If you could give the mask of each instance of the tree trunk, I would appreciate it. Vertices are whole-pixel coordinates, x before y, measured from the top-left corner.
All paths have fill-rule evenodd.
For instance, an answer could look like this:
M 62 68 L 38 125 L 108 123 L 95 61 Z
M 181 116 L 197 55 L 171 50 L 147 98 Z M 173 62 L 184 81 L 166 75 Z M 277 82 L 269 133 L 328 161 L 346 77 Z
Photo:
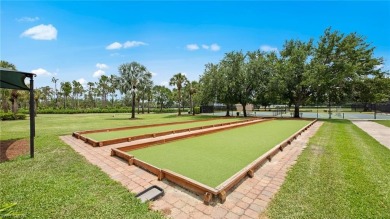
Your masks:
M 133 92 L 132 95 L 132 113 L 131 118 L 134 119 L 135 117 L 135 100 L 136 102 L 135 96 L 135 92 Z
M 7 99 L 3 98 L 2 101 L 2 110 L 6 113 L 7 113 L 9 109 L 9 105 Z
M 243 107 L 243 111 L 244 117 L 247 117 L 246 108 L 246 104 L 241 103 L 241 104 Z
M 179 103 L 178 110 L 178 116 L 182 115 L 181 114 L 181 105 L 180 107 L 181 101 L 181 91 L 179 88 L 178 93 L 179 98 L 178 105 Z
M 141 107 L 142 111 L 142 114 L 144 114 L 144 99 L 142 99 L 142 109 Z
M 141 113 L 140 112 L 140 101 L 138 98 L 137 103 L 137 114 Z
M 227 106 L 226 113 L 225 117 L 226 116 L 229 117 L 230 115 L 230 113 L 229 104 L 225 105 Z
M 299 109 L 300 104 L 296 103 L 294 106 L 294 118 L 300 118 Z
M 163 104 L 163 102 L 161 102 L 160 105 L 160 112 L 162 112 Z

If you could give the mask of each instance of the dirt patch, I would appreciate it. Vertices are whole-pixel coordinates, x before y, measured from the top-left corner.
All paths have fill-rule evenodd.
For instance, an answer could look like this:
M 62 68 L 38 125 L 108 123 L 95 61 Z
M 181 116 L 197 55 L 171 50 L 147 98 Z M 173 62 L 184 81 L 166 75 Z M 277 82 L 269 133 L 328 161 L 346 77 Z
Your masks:
M 12 140 L 0 141 L 0 162 L 4 162 L 12 159 L 16 157 L 21 155 L 28 154 L 29 150 L 29 145 L 28 141 L 24 139 L 19 139 L 21 140 Z

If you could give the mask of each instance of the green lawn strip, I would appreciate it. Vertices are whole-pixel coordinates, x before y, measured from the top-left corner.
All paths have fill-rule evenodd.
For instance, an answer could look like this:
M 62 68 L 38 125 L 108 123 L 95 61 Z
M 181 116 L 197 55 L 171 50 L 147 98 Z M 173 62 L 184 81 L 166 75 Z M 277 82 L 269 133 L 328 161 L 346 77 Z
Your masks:
M 237 128 L 215 133 L 182 140 L 128 152 L 137 158 L 163 169 L 168 169 L 188 177 L 211 187 L 216 187 L 276 145 L 309 123 L 309 121 L 285 120 L 283 121 L 275 120 Z
M 390 218 L 390 151 L 349 121 L 331 121 L 325 122 L 318 132 L 310 141 L 307 148 L 302 153 L 294 167 L 290 170 L 282 187 L 268 207 L 267 213 L 270 218 Z
M 126 188 L 111 179 L 97 167 L 91 164 L 58 138 L 59 135 L 68 135 L 77 130 L 84 130 L 101 128 L 127 126 L 204 119 L 209 117 L 188 116 L 178 117 L 172 114 L 161 114 L 141 115 L 135 120 L 129 120 L 129 114 L 116 114 L 115 118 L 108 114 L 46 115 L 40 115 L 36 118 L 35 159 L 30 159 L 27 154 L 14 160 L 0 163 L 0 205 L 16 202 L 17 204 L 12 210 L 24 214 L 26 218 L 162 218 L 160 214 L 148 210 L 148 206 L 139 202 Z M 0 121 L 1 133 L 0 140 L 29 139 L 29 120 L 21 121 Z
M 373 121 L 375 122 L 382 125 L 389 127 L 390 127 L 390 120 L 377 120 Z
M 212 125 L 233 122 L 243 120 L 241 119 L 233 118 L 231 119 L 215 119 L 208 121 L 196 121 L 191 123 L 166 125 L 162 126 L 148 127 L 134 129 L 115 131 L 106 132 L 102 132 L 87 134 L 82 135 L 84 136 L 97 141 L 101 141 L 119 138 L 123 138 L 128 137 L 142 135 L 146 134 L 150 134 L 169 131 L 174 130 L 186 129 L 191 128 Z

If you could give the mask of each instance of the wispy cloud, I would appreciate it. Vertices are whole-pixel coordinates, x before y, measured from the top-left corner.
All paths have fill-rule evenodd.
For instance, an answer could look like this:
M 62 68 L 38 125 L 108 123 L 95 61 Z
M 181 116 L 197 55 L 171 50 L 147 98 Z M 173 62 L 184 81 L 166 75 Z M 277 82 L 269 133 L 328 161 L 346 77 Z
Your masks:
M 219 51 L 221 47 L 218 44 L 214 43 L 210 45 L 202 44 L 201 47 L 202 49 L 206 50 L 215 51 Z M 192 51 L 194 51 L 200 49 L 200 46 L 199 48 L 198 44 L 189 44 L 187 45 L 186 46 L 187 50 Z
M 37 68 L 39 69 L 32 70 L 31 72 L 39 76 L 51 76 L 56 75 L 42 68 Z
M 158 75 L 156 74 L 158 73 L 153 72 L 149 72 L 151 73 L 153 77 Z
M 97 68 L 102 69 L 108 69 L 108 65 L 101 63 L 97 63 L 96 66 Z
M 262 45 L 261 47 L 260 45 L 260 50 L 266 52 L 272 52 L 272 51 L 276 52 L 279 50 L 275 47 L 274 47 L 267 45 Z
M 190 44 L 186 45 L 187 50 L 192 51 L 198 50 L 199 48 L 200 47 L 196 44 Z
M 124 49 L 148 45 L 147 43 L 139 41 L 126 41 L 126 42 L 122 44 L 118 42 L 115 42 L 107 46 L 106 49 L 109 50 L 121 49 L 122 48 Z
M 51 24 L 47 25 L 42 24 L 37 26 L 36 26 L 29 29 L 25 31 L 21 34 L 21 37 L 29 37 L 36 40 L 53 40 L 57 38 L 57 29 L 52 25 Z
M 93 73 L 93 77 L 96 78 L 97 78 L 105 74 L 105 71 L 104 71 L 100 69 L 99 69 Z
M 21 18 L 17 18 L 16 21 L 21 22 L 34 22 L 39 20 L 39 17 L 23 17 Z
M 162 86 L 168 87 L 169 86 L 169 82 L 167 81 L 163 81 L 159 84 Z
M 119 43 L 119 42 L 115 42 L 111 44 L 106 47 L 107 50 L 113 50 L 122 48 L 122 44 Z
M 218 44 L 214 43 L 213 45 L 212 43 L 210 47 L 211 51 L 219 51 L 220 50 L 220 46 Z
M 127 41 L 123 44 L 123 48 L 130 48 L 135 47 L 148 45 L 149 44 L 139 41 Z

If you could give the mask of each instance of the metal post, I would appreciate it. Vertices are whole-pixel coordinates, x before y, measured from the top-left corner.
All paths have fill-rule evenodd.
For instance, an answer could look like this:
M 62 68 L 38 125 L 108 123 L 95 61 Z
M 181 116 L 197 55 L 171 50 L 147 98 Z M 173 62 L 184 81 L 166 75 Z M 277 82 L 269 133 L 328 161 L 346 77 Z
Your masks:
M 35 115 L 34 96 L 34 84 L 33 75 L 31 75 L 30 78 L 30 107 L 29 111 L 30 115 L 30 157 L 33 158 L 34 158 L 34 146 L 35 128 Z
M 318 118 L 318 93 L 316 96 L 316 101 L 317 115 L 317 120 Z

